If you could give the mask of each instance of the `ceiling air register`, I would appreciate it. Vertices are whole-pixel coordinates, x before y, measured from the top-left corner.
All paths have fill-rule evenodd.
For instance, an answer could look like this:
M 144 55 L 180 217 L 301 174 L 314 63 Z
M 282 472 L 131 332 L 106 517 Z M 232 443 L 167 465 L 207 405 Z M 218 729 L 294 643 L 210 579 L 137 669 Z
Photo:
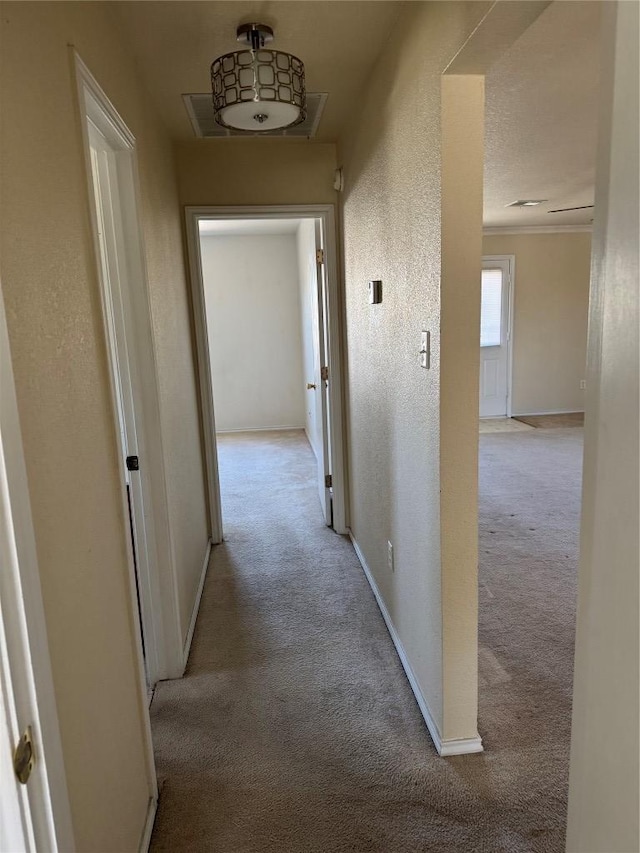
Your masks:
M 214 60 L 211 67 L 211 74 L 215 120 L 224 127 L 242 131 L 260 132 L 291 127 L 304 121 L 306 113 L 304 66 L 301 60 L 291 54 L 264 48 L 273 38 L 273 30 L 264 24 L 244 24 L 237 28 L 237 41 L 249 46 L 245 49 L 223 55 Z

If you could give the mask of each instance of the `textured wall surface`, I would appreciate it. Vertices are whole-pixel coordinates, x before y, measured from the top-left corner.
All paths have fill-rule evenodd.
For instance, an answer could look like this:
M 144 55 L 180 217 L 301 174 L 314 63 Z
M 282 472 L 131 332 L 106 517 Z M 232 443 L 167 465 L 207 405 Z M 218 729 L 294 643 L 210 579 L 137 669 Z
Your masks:
M 215 412 L 216 430 L 221 431 L 288 428 L 303 428 L 305 421 L 305 395 L 302 365 L 302 342 L 296 233 L 284 234 L 228 236 L 202 236 L 201 251 Z
M 348 393 L 351 502 L 351 526 L 378 585 L 437 725 L 443 730 L 443 710 L 439 415 L 440 385 L 441 117 L 441 73 L 490 5 L 488 3 L 408 3 L 374 71 L 352 125 L 338 148 L 345 175 L 343 216 L 348 353 Z M 432 330 L 431 370 L 421 369 L 418 356 L 421 329 Z M 379 278 L 383 281 L 383 304 L 370 306 L 367 300 L 367 280 Z M 394 542 L 395 574 L 387 569 L 387 540 Z
M 236 205 L 323 204 L 336 202 L 336 194 L 333 188 L 334 173 L 336 166 L 336 145 L 274 139 L 233 139 L 229 140 L 201 140 L 176 144 L 176 153 L 181 203 L 187 205 Z
M 175 558 L 181 572 L 183 614 L 186 619 L 204 555 L 206 532 L 195 391 L 172 152 L 137 80 L 135 68 L 124 51 L 109 3 L 4 3 L 2 9 L 2 238 L 1 269 L 41 575 L 51 657 L 77 847 L 81 851 L 138 850 L 149 794 L 133 631 L 133 619 L 125 547 L 128 533 L 123 512 L 99 293 L 91 235 L 84 159 L 69 45 L 73 43 L 135 135 L 139 145 L 142 215 L 160 381 L 162 418 Z
M 550 233 L 552 234 L 486 235 L 483 240 L 483 255 L 515 255 L 515 284 L 514 293 L 512 407 L 514 414 L 584 410 L 584 392 L 580 388 L 580 380 L 585 379 L 585 370 L 591 251 L 591 235 L 587 233 Z
M 639 734 L 639 529 L 640 507 L 638 473 L 640 468 L 639 399 L 639 198 L 639 8 L 637 3 L 604 3 L 603 76 L 593 249 L 592 299 L 590 304 L 583 489 L 567 842 L 568 853 L 623 853 L 640 849 Z
M 478 618 L 478 442 L 480 295 L 484 149 L 484 76 L 444 75 L 442 79 L 441 247 L 440 402 L 440 483 L 443 651 L 443 734 L 445 738 L 477 738 L 478 680 L 477 632 Z

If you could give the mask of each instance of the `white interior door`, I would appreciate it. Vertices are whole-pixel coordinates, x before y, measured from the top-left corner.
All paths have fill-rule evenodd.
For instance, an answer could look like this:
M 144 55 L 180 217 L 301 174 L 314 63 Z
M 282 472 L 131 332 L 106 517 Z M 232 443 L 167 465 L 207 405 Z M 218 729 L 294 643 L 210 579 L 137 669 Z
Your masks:
M 54 694 L 26 472 L 22 446 L 2 294 L 0 290 L 0 695 L 0 851 L 58 851 L 75 849 Z M 17 765 L 25 773 L 19 781 L 14 770 L 14 751 L 21 740 L 23 744 Z
M 317 434 L 320 438 L 317 449 L 318 479 L 318 486 L 321 505 L 326 524 L 331 527 L 333 523 L 332 502 L 332 482 L 329 419 L 329 385 L 330 379 L 328 367 L 327 292 L 327 286 L 324 245 L 321 220 L 315 220 L 317 287 L 317 313 L 314 312 L 317 323 L 317 337 L 314 332 L 314 343 L 317 339 L 319 374 L 316 378 L 316 401 L 315 410 L 317 422 Z
M 480 418 L 507 416 L 509 409 L 509 354 L 511 338 L 510 320 L 511 316 L 511 263 L 509 258 L 484 258 L 482 267 L 481 294 L 480 371 Z
M 102 133 L 89 121 L 89 140 L 105 311 L 107 323 L 110 360 L 122 456 L 121 467 L 128 506 L 142 644 L 148 688 L 154 685 L 157 668 L 151 577 L 155 544 L 153 537 L 150 504 L 143 470 L 146 460 L 140 437 L 142 433 L 142 413 L 136 388 L 140 383 L 135 357 L 135 330 L 131 328 L 131 315 L 128 290 L 129 286 L 125 244 L 123 236 L 123 220 L 115 161 L 116 154 Z

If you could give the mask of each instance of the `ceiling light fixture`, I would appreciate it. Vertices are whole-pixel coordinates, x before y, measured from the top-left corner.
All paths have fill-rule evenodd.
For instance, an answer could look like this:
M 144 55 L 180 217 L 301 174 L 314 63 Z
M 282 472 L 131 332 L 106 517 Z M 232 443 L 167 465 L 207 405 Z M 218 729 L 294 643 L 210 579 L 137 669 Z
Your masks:
M 539 200 L 535 199 L 525 199 L 521 200 L 518 200 L 504 206 L 507 207 L 530 207 L 537 206 L 547 201 L 546 199 Z
M 273 41 L 273 30 L 264 24 L 252 23 L 239 26 L 237 30 L 237 41 L 249 47 L 219 57 L 211 64 L 211 77 L 215 120 L 224 127 L 249 132 L 258 132 L 291 127 L 305 120 L 306 112 L 304 66 L 301 60 L 290 54 L 264 48 L 265 44 Z

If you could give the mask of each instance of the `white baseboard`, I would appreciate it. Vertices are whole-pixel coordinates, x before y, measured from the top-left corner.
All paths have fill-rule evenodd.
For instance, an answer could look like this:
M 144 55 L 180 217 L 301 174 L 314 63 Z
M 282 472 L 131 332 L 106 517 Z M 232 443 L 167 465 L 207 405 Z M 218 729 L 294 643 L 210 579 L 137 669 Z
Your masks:
M 584 414 L 584 409 L 564 409 L 562 410 L 550 410 L 531 412 L 512 413 L 511 418 L 525 417 L 529 417 L 550 415 L 563 414 Z
M 374 595 L 402 665 L 434 744 L 440 756 L 456 755 L 483 752 L 481 736 L 463 739 L 443 740 L 425 699 L 407 656 L 376 583 L 360 548 L 350 529 L 349 536 L 357 556 Z
M 148 853 L 157 810 L 157 800 L 152 797 L 149 801 L 145 823 L 139 849 L 139 853 Z
M 183 671 L 186 667 L 187 663 L 199 610 L 205 582 L 211 553 L 212 547 L 212 541 L 208 540 L 207 546 L 198 589 L 196 596 L 191 618 L 190 624 L 183 651 Z

